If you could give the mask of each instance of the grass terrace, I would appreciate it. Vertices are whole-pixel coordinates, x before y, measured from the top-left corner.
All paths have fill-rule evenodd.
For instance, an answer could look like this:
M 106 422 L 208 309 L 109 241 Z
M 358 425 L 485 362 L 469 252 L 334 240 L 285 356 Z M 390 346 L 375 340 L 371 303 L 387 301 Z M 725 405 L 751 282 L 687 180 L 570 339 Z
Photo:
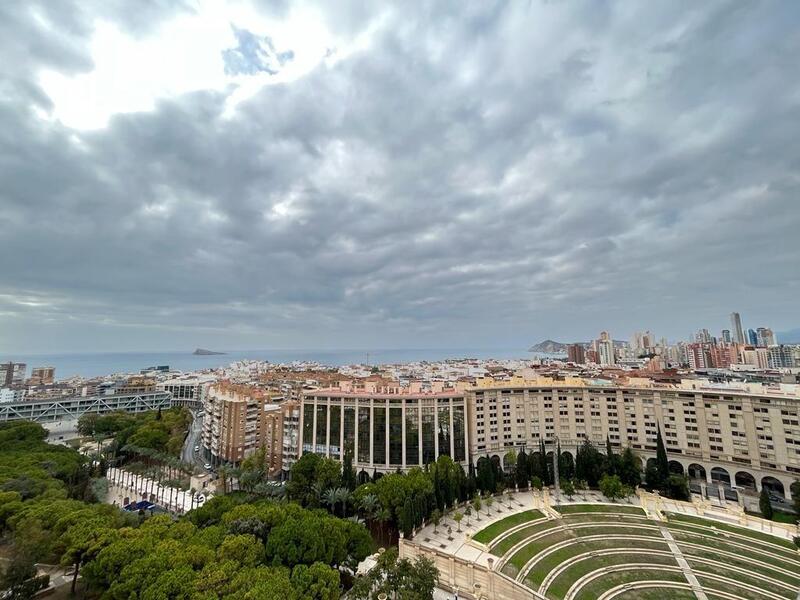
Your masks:
M 684 600 L 695 598 L 686 575 L 697 577 L 710 599 L 720 598 L 719 593 L 729 593 L 743 600 L 795 599 L 800 588 L 800 555 L 791 541 L 731 524 L 687 515 L 668 514 L 668 521 L 656 521 L 637 506 L 608 504 L 574 504 L 554 507 L 561 517 L 547 519 L 540 511 L 530 510 L 509 516 L 489 525 L 474 535 L 475 540 L 490 547 L 490 552 L 498 558 L 497 566 L 506 576 L 552 600 L 596 600 L 613 589 L 615 600 Z M 684 555 L 689 571 L 681 568 L 675 552 Z M 668 528 L 676 545 L 670 546 L 664 530 Z
M 535 520 L 544 518 L 544 515 L 538 510 L 533 509 L 511 515 L 500 520 L 490 525 L 476 533 L 473 539 L 477 542 L 483 544 L 488 544 L 503 533 L 519 525 Z

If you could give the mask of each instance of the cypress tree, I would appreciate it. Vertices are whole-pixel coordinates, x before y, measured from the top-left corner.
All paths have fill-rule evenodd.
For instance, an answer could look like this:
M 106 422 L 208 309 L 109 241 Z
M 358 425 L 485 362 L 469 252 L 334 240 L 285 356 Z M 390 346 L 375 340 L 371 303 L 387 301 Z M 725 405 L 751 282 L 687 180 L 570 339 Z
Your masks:
M 670 473 L 669 472 L 668 459 L 659 424 L 657 432 L 656 449 L 656 466 L 659 483 L 659 487 L 664 488 L 668 481 Z

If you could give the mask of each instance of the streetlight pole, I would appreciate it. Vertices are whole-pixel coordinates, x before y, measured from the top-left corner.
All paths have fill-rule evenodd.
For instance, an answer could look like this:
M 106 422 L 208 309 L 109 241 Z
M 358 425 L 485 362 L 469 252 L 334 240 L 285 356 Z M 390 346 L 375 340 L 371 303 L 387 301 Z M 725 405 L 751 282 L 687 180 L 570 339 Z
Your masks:
M 553 462 L 554 484 L 554 494 L 556 505 L 560 504 L 560 492 L 559 469 L 558 470 L 559 462 L 558 450 L 559 446 L 559 439 L 557 435 L 554 438 L 555 446 L 553 452 Z

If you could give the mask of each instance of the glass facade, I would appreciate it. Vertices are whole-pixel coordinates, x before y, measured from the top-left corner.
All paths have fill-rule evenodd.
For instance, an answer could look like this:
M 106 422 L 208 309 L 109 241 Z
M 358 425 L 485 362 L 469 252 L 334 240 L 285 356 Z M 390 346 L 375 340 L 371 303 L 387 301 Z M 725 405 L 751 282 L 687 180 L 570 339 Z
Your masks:
M 358 409 L 358 462 L 367 464 L 371 462 L 370 451 L 370 408 L 359 406 Z
M 386 464 L 386 408 L 375 406 L 373 409 L 373 462 L 376 464 Z
M 337 459 L 341 457 L 340 439 L 341 429 L 341 405 L 333 405 L 330 410 L 329 450 L 330 457 Z
M 451 456 L 450 444 L 451 440 L 450 427 L 450 406 L 438 406 L 438 433 L 439 455 Z
M 389 419 L 389 428 L 390 452 L 389 461 L 391 465 L 403 465 L 403 447 L 402 424 L 402 408 L 398 407 L 391 407 L 389 410 L 390 421 Z
M 453 406 L 453 427 L 452 427 L 454 442 L 454 454 L 453 459 L 457 462 L 464 462 L 466 459 L 466 434 L 465 411 L 464 406 Z
M 355 461 L 355 407 L 344 407 L 344 448 L 343 450 L 345 453 L 350 452 Z
M 304 406 L 303 425 L 303 451 L 313 451 L 314 441 L 313 437 L 314 409 L 314 405 L 309 403 Z
M 425 466 L 442 455 L 451 456 L 457 462 L 464 464 L 467 458 L 467 437 L 466 408 L 462 398 L 434 397 L 426 398 L 346 398 L 326 397 L 304 402 L 301 410 L 303 418 L 301 432 L 302 452 L 313 452 L 343 461 L 346 452 L 351 452 L 354 465 L 358 471 L 375 468 L 381 471 L 392 471 L 399 467 Z
M 427 464 L 436 460 L 435 451 L 435 439 L 434 422 L 435 418 L 434 414 L 435 408 L 431 407 L 424 407 L 422 410 L 422 439 L 423 443 L 422 450 L 422 460 L 423 464 Z
M 316 412 L 317 416 L 316 431 L 316 447 L 315 452 L 324 454 L 326 450 L 327 420 L 327 412 L 328 408 L 327 404 L 318 404 Z
M 406 465 L 415 465 L 419 464 L 419 409 L 415 407 L 406 409 Z

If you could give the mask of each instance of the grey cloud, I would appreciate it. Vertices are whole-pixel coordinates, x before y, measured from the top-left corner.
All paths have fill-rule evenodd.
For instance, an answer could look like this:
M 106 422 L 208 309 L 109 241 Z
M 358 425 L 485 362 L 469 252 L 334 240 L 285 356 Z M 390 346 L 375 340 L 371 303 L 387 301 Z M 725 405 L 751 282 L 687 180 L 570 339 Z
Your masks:
M 605 5 L 589 2 L 475 5 L 432 3 L 414 10 L 404 4 L 351 3 L 337 11 L 321 6 L 328 26 L 344 36 L 375 29 L 370 46 L 288 84 L 269 85 L 225 116 L 226 92 L 201 91 L 161 102 L 150 112 L 116 115 L 102 131 L 82 132 L 39 119 L 29 106 L 46 102 L 32 74 L 41 65 L 69 73 L 90 70 L 88 8 L 56 39 L 42 33 L 24 9 L 12 12 L 20 33 L 41 41 L 30 51 L 10 28 L 8 44 L 23 63 L 0 98 L 0 321 L 0 349 L 62 350 L 78 339 L 85 347 L 191 347 L 199 335 L 224 347 L 527 345 L 539 337 L 582 339 L 608 327 L 621 336 L 643 326 L 672 337 L 701 326 L 720 327 L 735 308 L 781 330 L 797 326 L 792 299 L 799 287 L 800 250 L 790 241 L 800 226 L 797 135 L 800 91 L 797 69 L 799 11 L 792 4 Z M 114 16 L 136 33 L 168 14 L 173 7 L 152 3 L 148 18 L 130 22 L 123 11 Z

